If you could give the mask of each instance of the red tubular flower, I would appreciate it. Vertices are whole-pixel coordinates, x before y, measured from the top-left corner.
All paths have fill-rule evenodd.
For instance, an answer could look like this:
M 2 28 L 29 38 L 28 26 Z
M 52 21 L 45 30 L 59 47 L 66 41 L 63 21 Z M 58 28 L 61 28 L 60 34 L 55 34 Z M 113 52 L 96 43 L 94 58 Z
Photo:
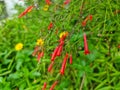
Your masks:
M 66 5 L 70 3 L 70 0 L 65 0 L 64 4 Z
M 17 17 L 20 18 L 25 15 L 26 15 L 26 12 L 23 12 Z
M 93 16 L 91 15 L 89 15 L 89 19 L 92 20 Z
M 32 10 L 34 6 L 30 6 L 22 12 L 22 13 L 17 17 L 20 18 L 25 15 Z
M 39 52 L 37 58 L 38 63 L 39 62 L 41 57 L 41 52 Z
M 49 30 L 53 27 L 53 23 L 51 22 L 48 27 L 48 31 Z
M 64 41 L 60 41 L 59 46 L 63 46 L 64 45 Z
M 61 56 L 60 55 L 62 51 L 63 46 L 59 46 L 58 53 L 57 51 L 57 56 Z
M 86 26 L 87 21 L 90 20 L 91 22 L 92 18 L 92 15 L 90 15 L 86 17 L 84 21 L 83 19 L 82 25 L 83 27 Z
M 48 72 L 50 72 L 52 69 L 54 62 L 52 61 L 48 68 Z
M 57 46 L 54 51 L 51 57 L 51 61 L 54 61 L 58 51 L 59 47 L 60 46 Z
M 41 55 L 42 58 L 44 56 L 44 52 L 42 50 Z
M 57 55 L 58 56 L 60 56 L 61 53 L 63 48 L 64 42 L 65 41 L 60 41 L 58 50 Z
M 49 26 L 52 28 L 53 27 L 53 23 L 51 22 Z
M 86 27 L 87 20 L 88 22 L 89 18 L 88 15 L 82 23 L 83 28 L 85 25 Z
M 33 53 L 32 52 L 32 56 L 35 56 L 39 49 L 39 48 L 40 47 L 36 46 Z
M 90 50 L 89 52 L 88 47 L 86 35 L 84 32 L 84 51 L 85 55 L 90 54 Z
M 65 35 L 61 37 L 59 41 L 60 41 L 60 42 L 65 40 L 66 36 L 67 35 Z
M 50 90 L 54 90 L 55 86 L 58 84 L 58 81 L 55 81 L 50 88 Z
M 43 86 L 42 90 L 45 90 L 47 86 L 47 85 L 46 81 Z
M 83 21 L 82 24 L 83 27 L 86 26 L 86 21 Z
M 64 59 L 62 63 L 62 66 L 60 72 L 61 75 L 64 75 L 64 73 L 67 61 L 68 57 L 68 54 L 66 52 L 66 57 L 65 55 Z
M 49 0 L 45 0 L 46 4 L 50 5 L 51 3 L 51 1 Z
M 72 64 L 72 55 L 70 55 L 70 59 L 69 63 Z
M 30 12 L 33 8 L 35 6 L 29 6 L 25 11 L 26 13 Z
M 40 58 L 44 56 L 44 52 L 39 52 L 37 57 L 38 63 L 40 60 Z

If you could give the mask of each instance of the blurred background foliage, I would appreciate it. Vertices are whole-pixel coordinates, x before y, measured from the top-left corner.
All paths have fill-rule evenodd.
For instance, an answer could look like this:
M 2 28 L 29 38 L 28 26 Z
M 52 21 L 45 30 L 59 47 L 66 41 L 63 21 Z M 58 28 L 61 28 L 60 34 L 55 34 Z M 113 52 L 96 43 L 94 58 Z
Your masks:
M 0 1 L 0 20 L 2 20 L 2 19 L 7 17 L 7 14 L 5 9 L 5 5 L 3 1 Z

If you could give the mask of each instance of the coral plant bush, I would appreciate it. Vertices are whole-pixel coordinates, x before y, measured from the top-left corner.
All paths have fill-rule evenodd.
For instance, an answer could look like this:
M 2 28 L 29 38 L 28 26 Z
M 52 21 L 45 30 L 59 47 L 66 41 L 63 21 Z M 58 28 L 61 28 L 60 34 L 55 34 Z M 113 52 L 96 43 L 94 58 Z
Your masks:
M 27 7 L 23 8 L 17 6 L 15 7 L 19 10 L 19 14 L 14 16 L 13 19 L 5 19 L 5 20 L 0 27 L 0 90 L 61 90 L 120 90 L 120 77 L 119 79 L 120 71 L 119 73 L 120 67 L 119 68 L 120 61 L 120 51 L 119 53 L 120 45 L 120 35 L 119 37 L 120 29 L 120 24 L 119 26 L 120 20 L 119 18 L 120 16 L 119 12 L 120 8 L 120 0 L 59 0 L 38 0 L 34 1 L 30 0 L 25 0 Z

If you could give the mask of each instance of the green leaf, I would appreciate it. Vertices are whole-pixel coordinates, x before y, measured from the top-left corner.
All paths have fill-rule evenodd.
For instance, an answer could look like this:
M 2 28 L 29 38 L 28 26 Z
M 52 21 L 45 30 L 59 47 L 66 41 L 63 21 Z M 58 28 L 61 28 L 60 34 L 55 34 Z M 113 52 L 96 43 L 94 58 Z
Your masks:
M 23 74 L 18 72 L 10 74 L 9 73 L 8 80 L 20 79 L 18 78 L 22 77 Z
M 3 77 L 0 77 L 0 83 L 4 82 L 3 81 Z
M 16 63 L 16 70 L 19 70 L 23 63 L 23 60 L 22 59 L 18 59 Z
M 28 75 L 30 75 L 30 78 L 35 79 L 33 78 L 38 77 L 42 75 L 40 74 L 42 73 L 38 72 L 34 71 L 36 72 L 32 72 Z

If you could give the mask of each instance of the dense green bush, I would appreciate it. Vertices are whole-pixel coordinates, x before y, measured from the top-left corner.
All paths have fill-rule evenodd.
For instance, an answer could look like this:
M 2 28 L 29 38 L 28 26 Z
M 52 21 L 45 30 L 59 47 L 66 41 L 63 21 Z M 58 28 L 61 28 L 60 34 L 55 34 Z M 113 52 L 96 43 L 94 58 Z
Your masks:
M 119 11 L 115 11 L 120 9 L 120 0 L 72 0 L 68 5 L 63 5 L 64 1 L 62 0 L 51 0 L 52 3 L 49 5 L 48 10 L 44 11 L 44 6 L 46 5 L 45 0 L 39 0 L 35 2 L 30 0 L 26 0 L 27 6 L 34 5 L 38 5 L 33 8 L 31 12 L 28 13 L 24 16 L 20 18 L 16 17 L 17 15 L 12 19 L 5 19 L 5 23 L 0 26 L 0 90 L 18 90 L 16 89 L 23 90 L 41 90 L 45 81 L 47 84 L 47 90 L 50 88 L 53 83 L 57 80 L 58 84 L 56 85 L 55 90 L 120 90 L 120 77 L 119 79 L 120 71 L 119 73 L 120 68 L 119 63 L 120 65 L 120 54 L 119 50 L 120 38 L 119 34 L 120 32 L 120 21 L 119 17 L 120 17 Z M 63 50 L 60 56 L 55 59 L 53 67 L 51 72 L 47 71 L 49 65 L 51 61 L 51 55 L 58 44 L 59 46 L 59 35 L 65 31 L 69 33 L 64 42 Z M 39 63 L 36 57 L 32 55 L 36 46 L 36 42 L 39 38 L 43 39 L 44 44 L 40 47 L 43 52 L 44 50 L 44 54 Z M 63 60 L 66 53 L 71 54 L 73 58 L 73 63 L 69 65 L 69 59 L 68 59 L 64 75 L 60 75 L 60 71 Z M 91 54 L 84 55 L 84 43 L 83 36 L 86 32 L 88 45 Z M 92 21 L 88 20 L 88 21 L 85 27 L 82 26 L 82 23 L 88 15 L 92 15 L 93 17 Z M 15 45 L 18 43 L 23 43 L 23 48 L 19 51 L 15 51 Z M 23 8 L 16 6 L 17 9 L 19 9 L 19 14 L 25 10 Z M 53 27 L 48 31 L 48 27 L 51 22 L 53 23 Z

